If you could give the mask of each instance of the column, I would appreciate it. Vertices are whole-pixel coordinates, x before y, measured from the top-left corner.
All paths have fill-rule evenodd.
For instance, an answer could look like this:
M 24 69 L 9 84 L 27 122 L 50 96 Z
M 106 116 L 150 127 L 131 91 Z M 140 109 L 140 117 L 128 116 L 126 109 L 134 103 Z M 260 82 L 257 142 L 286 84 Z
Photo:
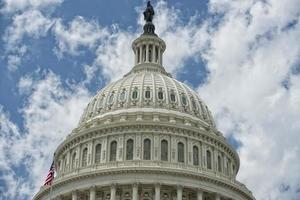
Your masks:
M 183 189 L 182 186 L 177 186 L 177 200 L 182 200 L 182 193 Z
M 156 60 L 155 55 L 155 46 L 153 42 L 152 47 L 152 63 L 155 63 Z
M 139 55 L 140 59 L 139 57 L 139 63 L 142 63 L 142 56 L 143 52 L 142 49 L 143 45 L 140 45 L 139 48 Z
M 114 184 L 112 185 L 111 186 L 111 195 L 110 200 L 116 200 L 116 185 Z
M 155 185 L 155 200 L 160 200 L 160 184 L 158 183 L 156 184 Z
M 161 50 L 158 46 L 158 64 L 162 65 L 161 60 Z
M 72 200 L 77 200 L 77 193 L 78 192 L 74 191 L 72 193 Z
M 198 190 L 197 193 L 197 200 L 203 200 L 203 191 L 202 190 Z
M 96 196 L 96 187 L 94 186 L 93 185 L 90 189 L 90 200 L 95 200 Z
M 138 184 L 136 183 L 134 183 L 132 187 L 132 200 L 138 200 Z
M 215 200 L 221 200 L 221 198 L 219 194 L 216 194 L 215 196 Z
M 135 66 L 137 64 L 138 58 L 138 50 L 135 46 L 134 50 L 135 58 Z
M 146 47 L 146 62 L 149 62 L 149 44 L 147 44 Z

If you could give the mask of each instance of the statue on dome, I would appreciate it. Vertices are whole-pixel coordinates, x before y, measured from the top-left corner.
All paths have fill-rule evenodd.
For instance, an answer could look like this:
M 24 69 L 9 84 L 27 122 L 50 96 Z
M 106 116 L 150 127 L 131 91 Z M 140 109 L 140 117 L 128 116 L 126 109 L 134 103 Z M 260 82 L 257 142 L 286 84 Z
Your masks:
M 144 14 L 144 20 L 147 22 L 152 22 L 153 17 L 155 13 L 153 8 L 149 0 L 147 3 L 147 7 L 143 14 Z

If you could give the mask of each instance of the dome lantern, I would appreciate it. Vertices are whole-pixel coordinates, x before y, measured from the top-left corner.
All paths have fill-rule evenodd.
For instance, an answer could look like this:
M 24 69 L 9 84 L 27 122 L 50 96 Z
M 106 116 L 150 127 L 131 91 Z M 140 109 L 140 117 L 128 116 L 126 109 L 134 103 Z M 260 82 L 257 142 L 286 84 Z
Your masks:
M 155 13 L 150 1 L 148 1 L 147 6 L 144 12 L 143 11 L 144 16 L 145 24 L 143 28 L 144 32 L 137 39 L 132 42 L 132 48 L 134 52 L 135 60 L 135 65 L 133 69 L 130 73 L 133 71 L 148 70 L 152 70 L 159 71 L 164 74 L 170 76 L 163 67 L 163 54 L 166 48 L 165 42 L 155 34 L 155 27 L 152 21 L 153 17 Z

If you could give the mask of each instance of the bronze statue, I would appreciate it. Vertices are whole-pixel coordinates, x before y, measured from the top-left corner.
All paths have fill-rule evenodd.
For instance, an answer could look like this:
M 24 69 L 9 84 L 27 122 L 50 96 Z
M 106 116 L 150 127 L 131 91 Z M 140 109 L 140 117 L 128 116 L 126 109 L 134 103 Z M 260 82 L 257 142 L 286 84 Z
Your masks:
M 155 13 L 154 14 L 154 10 L 149 0 L 147 3 L 147 7 L 143 14 L 144 14 L 144 20 L 147 22 L 152 22 L 153 17 Z

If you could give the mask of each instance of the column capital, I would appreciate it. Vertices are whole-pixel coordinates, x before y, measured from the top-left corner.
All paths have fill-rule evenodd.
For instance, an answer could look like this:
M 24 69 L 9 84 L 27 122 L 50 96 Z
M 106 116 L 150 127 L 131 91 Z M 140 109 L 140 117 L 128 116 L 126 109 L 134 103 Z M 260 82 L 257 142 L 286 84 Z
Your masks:
M 96 186 L 94 185 L 93 185 L 88 188 L 91 190 L 96 190 Z
M 182 190 L 183 188 L 183 186 L 181 185 L 177 185 L 177 190 Z
M 154 183 L 155 188 L 159 187 L 160 188 L 161 187 L 161 183 L 157 182 L 158 183 Z
M 139 186 L 139 182 L 134 182 L 132 185 L 132 187 L 138 187 Z

